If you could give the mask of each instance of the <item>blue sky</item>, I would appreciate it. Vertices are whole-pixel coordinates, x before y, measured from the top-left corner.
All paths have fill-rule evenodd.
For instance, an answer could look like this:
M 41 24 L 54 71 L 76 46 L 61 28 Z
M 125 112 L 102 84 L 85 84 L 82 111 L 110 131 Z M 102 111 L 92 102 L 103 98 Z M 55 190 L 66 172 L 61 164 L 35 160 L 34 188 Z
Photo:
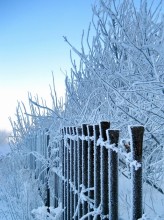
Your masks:
M 52 82 L 51 72 L 53 71 L 55 79 L 57 91 L 59 96 L 63 95 L 64 81 L 64 74 L 61 73 L 60 68 L 64 71 L 69 71 L 70 67 L 71 67 L 69 55 L 70 48 L 64 41 L 63 36 L 67 36 L 71 43 L 80 49 L 81 34 L 83 29 L 87 31 L 87 29 L 92 17 L 92 10 L 91 6 L 94 2 L 94 0 L 14 0 L 1 0 L 0 3 L 0 129 L 10 129 L 10 125 L 7 118 L 10 116 L 14 118 L 15 109 L 17 104 L 17 100 L 22 101 L 26 103 L 27 99 L 27 93 L 37 94 L 48 101 L 50 99 L 49 92 L 49 86 Z

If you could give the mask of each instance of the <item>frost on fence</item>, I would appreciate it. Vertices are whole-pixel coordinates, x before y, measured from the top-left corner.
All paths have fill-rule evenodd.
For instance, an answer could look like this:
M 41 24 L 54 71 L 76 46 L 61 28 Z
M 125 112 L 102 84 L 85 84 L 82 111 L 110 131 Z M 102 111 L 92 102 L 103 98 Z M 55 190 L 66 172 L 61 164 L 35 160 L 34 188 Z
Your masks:
M 141 165 L 136 171 L 133 165 L 131 169 L 132 187 L 132 191 L 131 200 L 132 198 L 131 205 L 131 219 L 137 219 L 141 217 L 142 217 L 143 211 L 143 205 L 142 196 L 143 192 L 142 188 L 143 182 L 142 175 L 142 157 L 143 145 L 143 141 L 144 127 L 142 126 L 131 126 L 129 127 L 131 138 L 131 144 L 132 158 L 141 164 Z
M 53 136 L 49 138 L 56 141 L 51 143 L 51 159 L 54 158 L 53 169 L 51 169 L 53 172 L 51 177 L 54 181 L 51 185 L 51 205 L 53 201 L 54 207 L 58 207 L 59 203 L 62 201 L 63 219 L 72 218 L 77 219 L 84 219 L 87 217 L 88 219 L 97 218 L 97 220 L 103 218 L 108 219 L 112 218 L 117 219 L 119 215 L 118 205 L 120 201 L 118 198 L 118 185 L 119 180 L 118 175 L 118 168 L 121 172 L 119 161 L 120 158 L 124 160 L 129 168 L 131 176 L 130 176 L 133 186 L 133 192 L 132 201 L 130 204 L 132 213 L 136 212 L 137 218 L 142 216 L 142 178 L 141 171 L 143 167 L 140 154 L 142 151 L 141 147 L 142 143 L 137 141 L 141 140 L 139 129 L 143 130 L 143 126 L 132 126 L 133 130 L 137 129 L 137 138 L 133 139 L 134 134 L 129 141 L 121 143 L 128 144 L 128 151 L 123 150 L 123 147 L 120 145 L 118 140 L 119 136 L 119 130 L 115 130 L 109 129 L 109 122 L 100 122 L 100 125 L 88 125 L 84 124 L 78 127 L 64 127 L 62 134 L 58 140 L 53 138 Z M 132 149 L 134 145 L 138 145 L 139 153 L 136 154 L 136 150 L 130 150 L 130 146 Z M 45 161 L 47 165 L 51 166 L 47 157 Z M 38 141 L 45 140 L 45 138 L 42 138 Z M 137 209 L 136 203 L 139 204 Z M 140 155 L 140 157 L 136 156 L 133 155 Z
M 107 135 L 108 141 L 110 145 L 114 145 L 114 150 L 113 148 L 109 148 L 108 152 L 109 162 L 109 200 L 109 219 L 118 219 L 118 150 L 115 149 L 118 149 L 119 134 L 119 130 L 111 130 L 109 129 L 106 131 Z
M 62 202 L 63 200 L 63 219 L 71 218 L 78 219 L 86 219 L 84 218 L 92 219 L 93 215 L 97 220 L 102 218 L 107 219 L 118 219 L 119 215 L 118 210 L 118 161 L 119 155 L 123 155 L 127 163 L 129 162 L 133 172 L 140 171 L 142 169 L 141 162 L 137 157 L 131 157 L 133 152 L 129 153 L 123 152 L 119 147 L 119 130 L 113 130 L 109 129 L 110 123 L 104 121 L 97 125 L 88 125 L 84 124 L 80 127 L 75 128 L 71 127 L 64 128 L 64 147 L 63 151 L 64 153 L 62 158 L 64 181 Z M 141 194 L 142 192 L 142 175 L 140 180 L 135 181 L 131 184 L 141 184 L 136 187 L 141 188 Z M 142 207 L 142 195 L 140 194 L 137 201 Z M 132 201 L 132 207 L 137 205 L 136 201 L 134 198 Z M 142 217 L 142 208 L 140 213 L 137 216 Z M 131 142 L 131 148 L 133 145 Z

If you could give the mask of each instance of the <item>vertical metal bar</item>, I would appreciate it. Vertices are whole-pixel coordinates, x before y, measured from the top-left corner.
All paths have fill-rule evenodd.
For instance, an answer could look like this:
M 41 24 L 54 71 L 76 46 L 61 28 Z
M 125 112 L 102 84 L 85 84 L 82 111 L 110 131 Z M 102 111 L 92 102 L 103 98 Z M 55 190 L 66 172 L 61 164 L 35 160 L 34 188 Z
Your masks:
M 131 170 L 132 186 L 132 197 L 131 218 L 132 220 L 136 220 L 142 217 L 143 210 L 142 209 L 142 153 L 143 143 L 144 127 L 142 126 L 131 126 L 129 130 L 131 137 L 131 145 L 132 159 L 133 161 L 137 161 L 141 166 L 137 169 L 133 166 L 131 166 Z
M 117 150 L 110 149 L 108 150 L 109 160 L 109 181 L 108 179 L 109 185 L 109 219 L 119 220 L 118 219 L 118 154 Z M 110 145 L 114 144 L 114 147 L 118 147 L 119 134 L 119 130 L 109 130 L 108 128 L 107 133 L 107 138 Z
M 82 140 L 80 138 L 82 135 L 82 128 L 80 127 L 77 128 L 78 140 L 78 199 L 80 199 L 80 194 L 81 190 L 80 187 L 82 183 Z M 83 213 L 82 212 L 82 205 L 80 202 L 78 209 L 78 219 L 80 219 L 81 218 Z
M 105 216 L 109 214 L 109 208 L 108 204 L 109 200 L 108 185 L 108 150 L 103 146 L 101 146 L 101 203 L 102 213 L 103 219 L 107 219 L 109 218 Z M 109 129 L 110 125 L 110 123 L 105 121 L 101 122 L 100 123 L 100 136 L 104 142 L 105 141 L 107 140 L 106 130 Z
M 72 138 L 70 141 L 70 219 L 72 219 L 74 211 L 74 142 Z M 73 138 L 73 127 L 70 127 L 70 134 Z
M 58 207 L 59 195 L 59 193 L 61 189 L 61 185 L 59 185 L 59 179 L 58 172 L 56 172 L 56 207 Z M 60 142 L 57 142 L 56 145 L 56 151 L 57 149 L 56 158 L 57 161 L 56 166 L 56 170 L 59 170 L 59 166 L 60 162 L 59 161 L 59 154 L 61 150 L 59 152 L 60 146 Z
M 54 151 L 55 161 L 56 159 L 55 164 L 55 168 L 56 172 L 54 174 L 54 204 L 55 208 L 58 207 L 59 192 L 62 190 L 65 190 L 62 187 L 64 186 L 64 182 L 62 178 L 61 182 L 61 186 L 57 185 L 59 184 L 59 177 L 57 173 L 57 171 L 59 167 L 59 150 L 58 151 L 59 147 L 59 143 L 54 143 L 55 147 L 54 145 L 55 153 Z M 62 156 L 63 158 L 63 153 L 60 152 L 61 153 L 62 169 L 62 177 L 64 174 L 64 167 L 63 160 Z M 62 143 L 64 146 L 64 142 L 62 138 L 60 145 L 61 144 L 62 151 L 61 149 L 62 152 L 63 150 L 63 148 Z M 64 204 L 63 202 L 62 206 Z
M 83 139 L 82 142 L 82 184 L 84 188 L 87 188 L 88 184 L 88 144 L 87 140 Z M 88 203 L 85 201 L 83 201 L 83 216 L 87 214 L 88 212 Z M 82 124 L 82 134 L 84 138 L 87 137 L 87 126 L 86 124 Z M 88 194 L 89 193 L 85 193 L 86 197 Z
M 62 208 L 64 211 L 64 184 L 65 180 L 64 171 L 64 166 L 65 156 L 64 151 L 65 147 L 64 146 L 64 129 L 61 130 L 62 138 L 61 143 L 62 153 L 61 157 L 62 161 L 62 189 L 61 193 L 62 201 Z M 62 219 L 64 219 L 64 213 L 63 211 Z
M 59 201 L 61 202 L 62 206 L 63 209 L 63 196 L 64 190 L 63 185 L 64 187 L 63 178 L 63 132 L 62 130 L 64 129 L 60 129 L 60 133 L 61 137 L 60 142 L 58 144 L 59 153 L 59 157 L 58 170 L 61 170 L 61 176 L 58 174 L 57 173 L 58 179 L 58 189 L 59 187 L 58 192 L 58 204 L 59 206 Z M 61 219 L 64 219 L 62 214 Z
M 67 220 L 67 156 L 68 158 L 67 153 L 68 153 L 67 150 L 67 140 L 66 136 L 67 132 L 67 128 L 65 126 L 64 128 L 65 139 L 64 146 L 64 156 L 65 154 L 64 163 L 64 220 Z
M 68 137 L 67 142 L 67 220 L 70 220 L 70 140 Z M 67 133 L 69 136 L 70 132 L 70 128 L 68 127 L 67 127 Z
M 96 211 L 99 207 L 101 202 L 101 187 L 100 170 L 100 163 L 101 165 L 100 160 L 101 162 L 100 157 L 100 146 L 97 146 L 97 141 L 99 137 L 100 134 L 99 129 L 99 125 L 95 125 L 93 126 L 94 132 L 94 208 Z M 95 220 L 101 220 L 100 215 L 96 215 L 98 216 L 95 216 Z
M 78 145 L 77 140 L 75 137 L 74 142 L 74 191 L 75 189 L 74 194 L 74 214 L 75 214 L 78 203 Z M 73 127 L 73 134 L 76 136 L 77 134 L 76 127 Z M 78 216 L 76 216 L 75 215 L 74 220 L 78 220 Z
M 56 199 L 57 197 L 57 208 L 59 204 L 59 200 L 61 188 L 61 182 L 62 184 L 60 177 L 59 179 L 58 171 L 56 174 L 57 182 L 56 184 L 57 188 L 57 192 L 56 190 L 57 194 L 56 197 L 57 195 Z M 61 146 L 59 142 L 57 144 L 57 150 L 58 148 L 57 155 L 57 170 L 59 170 L 59 167 L 62 165 L 60 165 L 61 151 Z M 60 182 L 60 186 L 59 184 Z
M 56 202 L 56 193 L 57 195 L 56 187 L 57 189 L 56 184 L 56 172 L 54 174 L 54 207 L 56 208 L 57 207 Z M 55 148 L 54 157 L 55 161 L 56 159 L 57 155 L 56 152 L 56 148 L 57 146 L 56 145 L 58 144 L 54 143 L 54 150 Z M 57 165 L 57 163 L 56 160 L 54 165 L 55 167 L 55 171 L 56 171 Z
M 49 174 L 49 168 L 50 170 L 49 164 L 47 168 L 46 183 L 47 193 L 46 198 L 47 196 L 46 201 L 47 211 L 50 212 L 50 193 L 49 180 L 49 176 L 48 178 Z M 46 147 L 47 155 L 48 159 L 50 156 L 50 152 L 48 148 L 49 148 L 50 136 L 50 135 L 46 133 L 44 134 L 46 141 Z
M 40 141 L 41 147 L 41 154 L 44 158 L 44 147 L 43 136 L 43 132 L 41 129 L 40 134 L 41 143 Z M 42 184 L 46 183 L 45 182 L 45 178 L 44 180 L 45 175 L 44 177 L 44 171 L 41 169 L 43 169 L 42 166 L 42 162 L 40 162 L 40 166 L 41 168 L 40 169 L 41 173 L 40 177 L 41 177 Z
M 93 140 L 90 139 L 93 137 L 93 127 L 92 125 L 88 125 L 87 127 L 88 133 L 88 138 L 89 136 L 88 143 L 88 188 L 93 188 L 94 186 L 94 149 Z M 88 195 L 88 197 L 92 200 L 94 200 L 94 192 L 93 190 L 89 190 Z M 90 203 L 88 206 L 88 213 L 92 211 L 93 211 L 93 207 L 90 206 Z M 88 216 L 88 220 L 90 220 L 93 218 L 90 216 Z

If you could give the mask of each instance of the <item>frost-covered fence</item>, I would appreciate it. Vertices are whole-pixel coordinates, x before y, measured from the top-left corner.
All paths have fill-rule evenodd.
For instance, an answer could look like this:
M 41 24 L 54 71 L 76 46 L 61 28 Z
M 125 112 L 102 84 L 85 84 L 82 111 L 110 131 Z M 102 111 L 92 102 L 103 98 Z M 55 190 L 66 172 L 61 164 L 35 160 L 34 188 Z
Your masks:
M 27 149 L 26 166 L 27 168 L 31 170 L 35 178 L 39 180 L 39 187 L 40 193 L 45 202 L 45 206 L 50 206 L 50 190 L 48 184 L 48 174 L 49 172 L 48 159 L 50 155 L 49 141 L 50 137 L 49 133 L 47 129 L 43 129 L 43 130 L 34 131 L 34 132 L 27 135 L 25 141 L 25 148 Z
M 136 220 L 142 217 L 143 212 L 142 207 L 142 148 L 144 128 L 141 126 L 131 126 L 129 129 L 131 140 L 130 144 L 132 157 L 130 158 L 128 153 L 123 152 L 118 146 L 119 134 L 119 130 L 110 130 L 110 122 L 100 122 L 100 125 L 88 125 L 84 124 L 80 127 L 66 127 L 62 130 L 63 138 L 61 163 L 62 167 L 62 201 L 63 215 L 62 219 L 67 220 L 72 219 L 113 219 L 118 220 L 118 166 L 119 154 L 123 155 L 131 167 L 131 183 L 132 187 L 131 206 L 131 219 Z
M 78 127 L 63 127 L 60 137 L 55 137 L 46 130 L 40 130 L 28 136 L 26 142 L 27 147 L 30 151 L 27 160 L 28 167 L 32 170 L 34 170 L 35 178 L 39 180 L 40 184 L 40 191 L 43 198 L 48 209 L 53 206 L 56 208 L 62 203 L 63 214 L 61 220 L 82 219 L 95 220 L 104 219 L 112 219 L 117 220 L 119 216 L 118 209 L 119 204 L 118 193 L 119 177 L 118 179 L 119 159 L 125 158 L 124 159 L 131 169 L 131 184 L 132 188 L 131 193 L 131 219 L 136 220 L 141 217 L 143 213 L 142 206 L 142 147 L 144 128 L 141 126 L 130 126 L 129 129 L 131 140 L 128 147 L 130 148 L 127 153 L 119 144 L 119 130 L 114 130 L 110 129 L 110 123 L 103 121 L 96 125 L 91 125 L 83 124 Z

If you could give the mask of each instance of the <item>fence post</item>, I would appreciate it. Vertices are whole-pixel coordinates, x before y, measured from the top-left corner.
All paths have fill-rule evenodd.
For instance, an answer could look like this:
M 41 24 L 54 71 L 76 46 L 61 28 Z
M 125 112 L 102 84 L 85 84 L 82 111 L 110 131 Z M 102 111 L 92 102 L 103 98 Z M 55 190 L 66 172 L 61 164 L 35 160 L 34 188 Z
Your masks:
M 93 127 L 92 125 L 88 125 L 87 127 L 88 133 L 88 138 L 89 136 L 88 141 L 88 188 L 93 188 L 94 186 L 94 149 L 93 140 L 91 139 L 93 135 Z M 89 189 L 88 196 L 91 200 L 94 200 L 94 191 L 92 190 L 90 191 Z M 93 207 L 90 207 L 90 203 L 88 206 L 88 214 L 92 209 L 93 211 Z M 90 217 L 89 215 L 88 220 L 91 220 L 91 216 Z
M 80 186 L 82 183 L 82 140 L 80 138 L 82 135 L 82 128 L 80 127 L 77 128 L 78 140 L 78 199 L 80 196 Z M 79 220 L 82 216 L 82 205 L 80 202 L 78 209 L 78 218 Z
M 64 195 L 64 191 L 65 179 L 64 170 L 65 166 L 64 168 L 65 158 L 65 153 L 64 138 L 64 127 L 61 131 L 62 137 L 61 143 L 62 151 L 61 157 L 62 161 L 62 189 L 61 193 L 62 203 L 63 214 L 62 215 L 62 219 L 64 219 L 64 204 L 65 200 L 63 199 L 65 199 Z
M 78 149 L 77 142 L 77 138 L 75 138 L 74 141 L 74 213 L 75 215 L 77 204 L 78 206 Z M 73 133 L 76 137 L 77 134 L 76 127 L 73 127 Z M 73 217 L 75 218 L 73 219 L 78 220 L 78 216 L 77 215 Z
M 74 142 L 72 138 L 70 140 L 70 219 L 72 219 L 74 211 Z M 73 138 L 73 127 L 70 127 L 70 134 Z
M 108 178 L 109 184 L 109 219 L 113 219 L 116 220 L 118 219 L 118 154 L 117 149 L 115 150 L 109 148 L 108 152 L 109 158 L 109 180 Z M 107 132 L 107 138 L 109 142 L 110 145 L 114 144 L 114 147 L 118 147 L 119 131 L 120 130 L 112 130 L 108 129 Z
M 67 133 L 67 129 L 68 128 L 64 127 L 64 136 L 65 134 L 64 141 L 64 220 L 67 220 L 67 186 L 68 188 L 67 181 L 67 168 L 68 170 L 67 163 L 67 159 L 68 157 L 67 152 L 68 154 L 67 147 L 67 136 L 66 138 Z
M 86 124 L 82 124 L 82 136 L 85 137 L 82 140 L 82 184 L 84 188 L 87 188 L 88 184 L 88 144 L 87 140 L 84 139 L 88 135 L 87 132 L 87 126 Z M 83 201 L 83 216 L 87 214 L 88 212 L 88 203 L 85 201 Z M 85 193 L 86 197 L 88 194 L 89 193 Z
M 48 166 L 50 166 L 48 163 L 47 172 L 47 208 L 48 206 L 47 211 L 50 212 L 50 190 L 49 181 L 49 177 L 48 179 L 50 167 Z M 50 156 L 50 152 L 51 152 L 49 144 L 50 142 L 50 135 L 49 134 L 45 135 L 47 136 L 47 156 L 49 161 Z
M 130 131 L 131 139 L 131 145 L 132 159 L 133 161 L 137 161 L 141 166 L 137 168 L 132 165 L 131 168 L 132 188 L 132 193 L 131 214 L 131 218 L 132 220 L 136 220 L 142 217 L 142 155 L 143 141 L 144 127 L 142 126 L 130 126 L 129 131 Z
M 62 187 L 59 187 L 59 178 L 57 170 L 59 169 L 59 148 L 60 150 L 60 156 L 62 159 L 62 175 L 64 174 L 63 171 L 64 173 L 63 157 L 63 147 L 64 143 L 63 136 L 60 144 L 61 148 L 59 147 L 59 143 L 57 143 L 55 142 L 53 147 L 54 147 L 55 152 L 54 153 L 54 159 L 56 160 L 54 164 L 55 168 L 54 177 L 54 207 L 57 208 L 58 206 L 59 197 L 59 193 L 61 193 L 61 189 Z M 62 184 L 63 187 L 64 182 L 63 181 L 63 177 L 61 180 Z M 63 192 L 63 189 L 62 190 Z M 64 203 L 63 204 L 64 206 Z
M 45 142 L 44 141 L 44 137 L 43 130 L 41 130 L 41 138 L 40 136 L 41 140 L 41 153 L 43 157 L 45 156 L 44 151 L 44 149 L 45 145 L 44 147 Z M 41 170 L 41 175 L 40 175 L 42 183 L 43 185 L 45 182 L 45 170 Z M 41 163 L 41 169 L 42 167 L 42 161 Z
M 101 160 L 100 157 L 100 146 L 97 146 L 97 141 L 99 137 L 99 125 L 95 125 L 93 126 L 94 132 L 94 209 L 97 210 L 101 202 L 101 186 L 100 169 Z M 101 220 L 100 215 L 96 215 L 98 216 L 95 216 L 95 220 Z
M 70 203 L 70 138 L 67 138 L 67 218 L 65 219 L 69 220 L 70 218 L 70 208 L 71 210 Z M 70 135 L 70 129 L 71 128 L 67 127 L 67 134 Z
M 101 213 L 103 217 L 103 219 L 108 219 L 109 210 L 108 201 L 109 194 L 108 193 L 108 149 L 107 149 L 103 146 L 101 146 L 101 208 L 102 212 Z M 101 122 L 100 123 L 100 136 L 105 142 L 107 139 L 106 130 L 109 129 L 110 125 L 110 123 L 105 121 Z
M 61 190 L 61 186 L 62 182 L 60 176 L 59 178 L 59 174 L 60 173 L 56 172 L 56 193 L 57 191 L 56 196 L 56 204 L 58 208 L 59 203 L 59 199 Z M 59 159 L 60 157 L 61 159 L 61 151 L 62 151 L 61 147 L 61 143 L 59 141 L 56 146 L 57 148 L 57 164 L 56 162 L 57 166 L 57 169 L 58 171 L 61 165 L 61 163 Z
M 48 174 L 49 176 L 49 171 L 50 167 L 49 169 L 49 163 L 47 168 L 46 183 L 47 193 L 46 198 L 47 196 L 46 200 L 46 204 L 45 204 L 47 207 L 47 211 L 50 212 L 50 192 L 49 181 Z M 46 152 L 47 150 L 46 154 L 47 152 L 47 158 L 51 157 L 50 156 L 49 141 L 50 143 L 50 135 L 48 134 L 48 130 L 46 131 L 47 133 L 44 133 L 44 134 L 46 138 Z

